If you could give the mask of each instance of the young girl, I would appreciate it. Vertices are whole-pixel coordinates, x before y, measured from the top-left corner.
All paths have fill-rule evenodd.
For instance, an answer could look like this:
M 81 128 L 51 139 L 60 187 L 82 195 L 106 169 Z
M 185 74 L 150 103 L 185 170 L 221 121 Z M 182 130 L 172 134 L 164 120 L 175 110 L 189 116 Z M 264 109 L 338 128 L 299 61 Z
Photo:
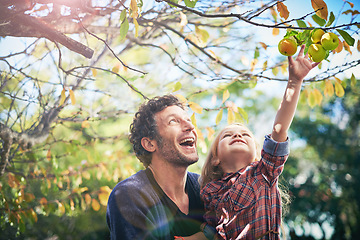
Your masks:
M 289 142 L 287 134 L 295 113 L 303 80 L 310 70 L 319 65 L 309 60 L 307 54 L 304 56 L 304 45 L 303 45 L 296 60 L 288 56 L 289 68 L 289 78 L 283 99 L 277 112 L 271 134 L 266 136 L 263 147 L 260 154 L 259 148 L 251 131 L 242 124 L 233 124 L 226 127 L 220 132 L 213 143 L 203 168 L 200 181 L 202 188 L 200 193 L 207 211 L 205 215 L 206 224 L 203 231 L 188 237 L 178 237 L 182 239 L 213 239 L 212 229 L 216 229 L 217 235 L 220 239 L 279 239 L 279 230 L 281 222 L 281 198 L 278 186 L 278 178 L 282 171 L 286 160 L 289 154 Z
M 289 142 L 287 134 L 295 113 L 303 80 L 310 70 L 319 64 L 311 62 L 304 54 L 304 45 L 295 61 L 292 57 L 288 57 L 289 65 L 289 78 L 283 99 L 277 112 L 271 134 L 266 136 L 260 156 L 253 133 L 245 126 L 240 124 L 233 124 L 226 127 L 221 131 L 214 141 L 202 171 L 201 182 L 202 189 L 200 193 L 206 208 L 205 220 L 210 226 L 215 227 L 220 239 L 279 239 L 279 230 L 281 222 L 281 198 L 278 186 L 278 178 L 282 171 L 286 160 L 289 154 Z

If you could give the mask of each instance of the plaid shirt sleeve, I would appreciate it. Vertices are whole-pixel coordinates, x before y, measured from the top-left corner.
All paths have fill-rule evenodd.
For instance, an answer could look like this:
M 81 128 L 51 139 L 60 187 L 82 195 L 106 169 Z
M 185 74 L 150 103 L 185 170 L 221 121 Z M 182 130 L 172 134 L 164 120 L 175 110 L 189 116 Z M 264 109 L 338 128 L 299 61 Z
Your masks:
M 261 156 L 262 156 L 259 166 L 261 172 L 268 182 L 272 185 L 276 180 L 282 172 L 284 167 L 285 162 L 287 159 L 290 152 L 289 143 L 289 138 L 284 142 L 277 142 L 270 137 L 268 134 L 265 138 Z

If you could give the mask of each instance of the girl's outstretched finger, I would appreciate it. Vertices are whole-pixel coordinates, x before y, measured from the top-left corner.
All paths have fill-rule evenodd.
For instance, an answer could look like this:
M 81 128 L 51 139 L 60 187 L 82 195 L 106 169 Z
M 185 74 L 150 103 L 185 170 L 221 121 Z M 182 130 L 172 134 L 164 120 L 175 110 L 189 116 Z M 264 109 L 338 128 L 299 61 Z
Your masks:
M 299 57 L 303 57 L 304 55 L 304 53 L 305 45 L 303 44 L 300 49 L 298 56 Z
M 290 65 L 294 65 L 294 60 L 292 56 L 288 56 L 288 61 Z

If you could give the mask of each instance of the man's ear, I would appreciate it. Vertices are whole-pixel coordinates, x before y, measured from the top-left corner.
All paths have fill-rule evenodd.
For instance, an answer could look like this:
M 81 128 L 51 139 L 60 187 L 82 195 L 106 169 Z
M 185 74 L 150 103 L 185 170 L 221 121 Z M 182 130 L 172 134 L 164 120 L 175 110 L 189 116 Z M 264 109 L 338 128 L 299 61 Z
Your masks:
M 154 152 L 156 149 L 156 144 L 155 140 L 152 140 L 147 137 L 143 137 L 141 140 L 141 144 L 143 148 L 149 152 Z

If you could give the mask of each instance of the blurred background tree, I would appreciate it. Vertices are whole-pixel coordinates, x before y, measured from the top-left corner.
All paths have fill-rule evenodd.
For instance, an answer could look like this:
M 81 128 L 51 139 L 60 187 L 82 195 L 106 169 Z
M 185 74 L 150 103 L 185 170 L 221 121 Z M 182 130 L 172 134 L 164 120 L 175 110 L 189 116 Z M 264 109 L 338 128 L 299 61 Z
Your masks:
M 105 216 L 108 195 L 116 183 L 143 168 L 133 154 L 127 138 L 129 125 L 138 106 L 149 98 L 169 93 L 175 94 L 188 105 L 191 118 L 198 131 L 200 161 L 189 169 L 200 173 L 203 157 L 216 130 L 233 121 L 244 121 L 256 132 L 259 139 L 269 131 L 281 94 L 287 80 L 287 61 L 278 53 L 277 44 L 287 31 L 303 31 L 308 34 L 315 26 L 340 34 L 341 45 L 305 80 L 298 116 L 293 125 L 294 150 L 284 173 L 283 181 L 294 198 L 286 219 L 287 230 L 292 238 L 309 236 L 315 238 L 353 239 L 359 231 L 359 203 L 356 197 L 357 172 L 356 161 L 359 157 L 359 98 L 358 73 L 360 58 L 358 6 L 350 1 L 328 6 L 321 0 L 309 0 L 309 11 L 301 14 L 294 1 L 178 1 L 52 0 L 3 0 L 0 4 L 0 35 L 4 37 L 0 43 L 0 157 L 0 239 L 105 239 L 109 237 Z

